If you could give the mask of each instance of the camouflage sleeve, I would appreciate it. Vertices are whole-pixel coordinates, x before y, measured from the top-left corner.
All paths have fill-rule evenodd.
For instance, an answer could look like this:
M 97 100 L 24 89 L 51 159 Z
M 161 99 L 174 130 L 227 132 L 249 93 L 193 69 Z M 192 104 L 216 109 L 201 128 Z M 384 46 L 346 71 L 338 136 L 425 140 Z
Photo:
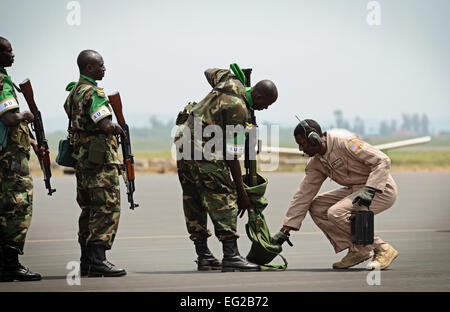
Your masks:
M 90 114 L 92 120 L 97 124 L 102 120 L 107 117 L 112 117 L 112 113 L 108 106 L 106 105 L 108 101 L 102 89 L 98 88 L 93 90 L 94 91 L 92 95 L 92 103 L 89 110 L 89 116 Z
M 76 82 L 70 82 L 66 87 L 66 91 L 70 92 L 64 103 L 64 109 L 68 117 L 70 116 L 70 104 L 71 100 L 70 98 L 72 94 L 72 90 L 76 84 Z
M 5 76 L 7 77 L 1 77 L 0 80 L 0 116 L 11 110 L 18 109 L 19 105 L 16 100 L 14 95 L 13 86 L 12 82 L 9 76 Z
M 226 131 L 226 153 L 235 157 L 240 157 L 244 153 L 245 149 L 245 122 L 247 119 L 247 110 L 244 103 L 233 103 L 232 101 L 232 105 L 227 105 L 225 112 L 225 118 L 224 123 Z
M 229 70 L 214 68 L 210 69 L 207 69 L 204 73 L 209 84 L 214 88 L 222 79 L 226 75 L 231 75 L 231 73 Z
M 222 105 L 222 107 L 226 112 L 225 117 L 226 115 L 225 124 L 228 125 L 244 125 L 247 120 L 248 111 L 244 102 L 243 101 L 230 96 L 223 95 L 222 97 L 230 98 L 226 104 Z

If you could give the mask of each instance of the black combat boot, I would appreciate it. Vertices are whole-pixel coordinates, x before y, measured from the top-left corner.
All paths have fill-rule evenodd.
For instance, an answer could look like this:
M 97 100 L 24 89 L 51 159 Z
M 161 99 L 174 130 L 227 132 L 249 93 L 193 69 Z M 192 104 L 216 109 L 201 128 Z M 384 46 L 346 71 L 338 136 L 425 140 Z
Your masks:
M 118 277 L 126 275 L 125 269 L 120 269 L 116 267 L 106 259 L 105 248 L 101 246 L 96 246 L 92 245 L 88 247 L 89 262 L 88 277 Z
M 218 270 L 222 269 L 222 265 L 220 261 L 213 256 L 207 245 L 207 239 L 202 239 L 204 240 L 198 240 L 194 241 L 195 247 L 196 252 L 198 256 L 196 262 L 198 266 L 198 271 Z
M 222 272 L 247 271 L 260 271 L 259 265 L 255 264 L 249 262 L 239 254 L 237 243 L 237 238 L 226 239 L 226 240 L 222 241 L 223 247 L 223 252 L 224 256 L 222 262 Z
M 0 282 L 10 282 L 14 280 L 10 277 L 8 278 L 6 278 L 3 273 L 4 271 L 3 265 L 4 267 L 4 259 L 3 248 L 4 247 L 0 246 Z
M 12 281 L 16 280 L 21 281 L 38 281 L 42 279 L 41 274 L 33 272 L 21 264 L 20 263 L 18 257 L 18 253 L 14 250 L 8 249 L 3 251 L 3 264 L 2 281 L 9 282 L 7 281 Z
M 82 244 L 80 244 L 81 251 L 80 264 L 80 273 L 81 277 L 85 277 L 88 276 L 89 266 L 89 257 L 88 248 L 86 245 Z

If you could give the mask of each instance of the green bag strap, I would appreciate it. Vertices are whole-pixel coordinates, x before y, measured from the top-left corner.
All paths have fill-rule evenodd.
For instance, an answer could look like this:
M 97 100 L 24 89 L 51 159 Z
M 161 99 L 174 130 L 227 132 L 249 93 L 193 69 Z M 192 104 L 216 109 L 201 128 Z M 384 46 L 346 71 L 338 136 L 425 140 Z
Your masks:
M 241 82 L 245 87 L 246 85 L 246 77 L 244 73 L 237 63 L 234 63 L 229 66 L 235 75 Z M 246 87 L 246 89 L 245 93 L 247 102 L 250 108 L 253 108 L 253 101 L 251 95 L 251 87 Z
M 280 254 L 282 253 L 277 253 L 267 249 L 264 243 L 262 242 L 261 235 L 256 234 L 256 240 L 253 232 L 250 228 L 249 224 L 247 223 L 245 227 L 246 229 L 247 235 L 252 242 L 258 243 L 268 252 L 274 254 L 281 257 L 284 263 L 285 264 L 277 264 L 269 263 L 271 264 L 260 265 L 262 271 L 263 270 L 286 270 L 287 268 L 288 263 L 285 257 Z
M 246 78 L 244 73 L 237 63 L 234 63 L 230 65 L 231 70 L 232 70 L 235 75 L 241 82 L 245 87 L 246 83 Z
M 269 263 L 271 264 L 260 265 L 260 267 L 262 271 L 277 270 L 286 270 L 287 268 L 288 263 L 284 256 L 283 256 L 280 254 L 277 255 L 280 257 L 281 257 L 284 263 L 285 264 L 277 264 Z

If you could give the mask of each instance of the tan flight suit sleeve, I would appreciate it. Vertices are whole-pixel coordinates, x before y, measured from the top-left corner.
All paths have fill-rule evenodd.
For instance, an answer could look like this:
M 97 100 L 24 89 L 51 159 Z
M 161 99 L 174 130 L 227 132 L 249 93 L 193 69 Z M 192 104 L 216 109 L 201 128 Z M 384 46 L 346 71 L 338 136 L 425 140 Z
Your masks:
M 327 176 L 319 170 L 318 166 L 320 166 L 318 159 L 311 159 L 305 170 L 306 174 L 295 193 L 285 216 L 284 225 L 292 228 L 295 230 L 299 230 L 302 222 L 305 217 L 307 212 L 309 209 L 314 198 L 319 191 L 323 182 Z
M 359 139 L 349 139 L 346 144 L 346 150 L 350 156 L 348 165 L 351 166 L 351 161 L 357 161 L 361 162 L 370 168 L 370 173 L 365 185 L 382 192 L 384 190 L 390 174 L 390 167 L 391 161 L 388 156 L 376 148 L 364 141 Z

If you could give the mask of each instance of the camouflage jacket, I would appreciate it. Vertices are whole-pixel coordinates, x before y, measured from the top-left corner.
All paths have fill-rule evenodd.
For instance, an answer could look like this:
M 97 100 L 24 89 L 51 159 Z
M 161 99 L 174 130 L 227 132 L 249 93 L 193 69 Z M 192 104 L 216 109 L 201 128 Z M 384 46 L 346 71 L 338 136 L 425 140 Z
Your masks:
M 235 75 L 228 70 L 214 68 L 205 71 L 206 79 L 213 88 L 206 97 L 197 103 L 194 103 L 190 110 L 190 115 L 186 122 L 180 126 L 175 136 L 175 141 L 181 140 L 184 131 L 189 128 L 191 135 L 191 140 L 194 146 L 194 117 L 198 117 L 201 122 L 202 129 L 209 125 L 216 125 L 220 127 L 225 135 L 227 125 L 234 126 L 241 125 L 244 129 L 246 121 L 250 120 L 250 116 L 245 93 L 245 88 Z M 225 147 L 228 153 L 239 155 L 243 153 L 244 143 L 244 137 L 242 132 L 239 136 L 239 141 L 235 138 L 233 142 L 226 142 Z M 204 147 L 206 142 L 211 138 L 202 136 L 201 142 L 196 142 Z M 230 152 L 230 149 L 239 149 L 239 151 Z
M 29 158 L 30 146 L 30 135 L 28 125 L 26 121 L 22 121 L 16 126 L 7 127 L 2 124 L 4 130 L 7 131 L 7 145 L 5 149 L 0 146 L 0 159 L 13 155 L 19 151 L 24 152 Z M 19 111 L 19 106 L 13 84 L 11 78 L 7 73 L 5 69 L 0 67 L 0 119 L 6 112 L 14 110 Z
M 66 113 L 71 120 L 70 141 L 74 148 L 73 156 L 77 161 L 77 166 L 81 168 L 89 168 L 94 165 L 88 162 L 89 150 L 92 144 L 102 145 L 105 149 L 105 153 L 104 164 L 120 164 L 118 157 L 118 142 L 115 135 L 105 135 L 98 124 L 103 118 L 112 118 L 112 112 L 107 98 L 102 88 L 99 88 L 94 80 L 81 74 L 79 81 L 70 83 L 65 89 L 70 92 L 65 102 L 64 107 Z

